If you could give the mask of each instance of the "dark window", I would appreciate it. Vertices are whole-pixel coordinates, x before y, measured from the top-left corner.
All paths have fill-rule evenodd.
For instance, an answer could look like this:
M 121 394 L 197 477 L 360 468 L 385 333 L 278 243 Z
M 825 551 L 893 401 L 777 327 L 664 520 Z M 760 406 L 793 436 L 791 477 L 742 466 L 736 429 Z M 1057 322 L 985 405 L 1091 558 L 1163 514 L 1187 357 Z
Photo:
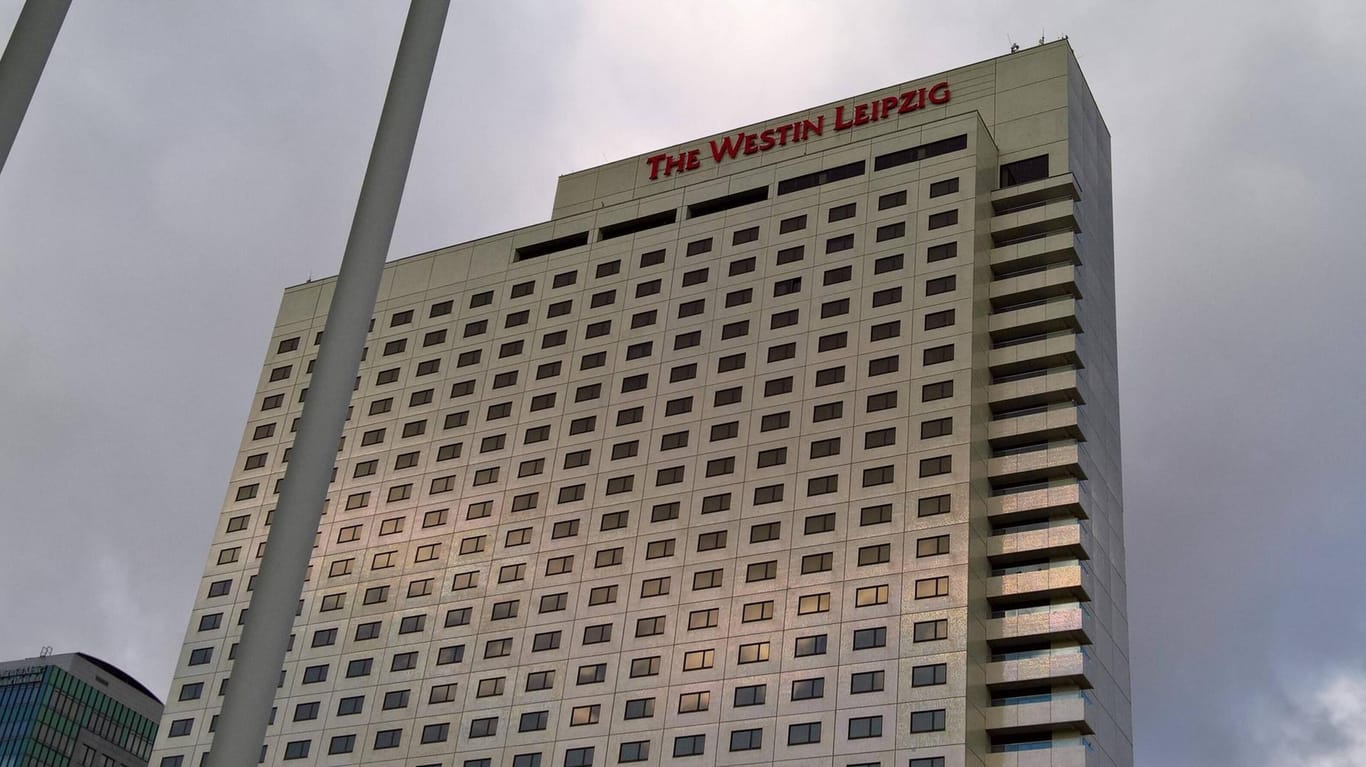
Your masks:
M 954 225 L 958 223 L 958 212 L 956 208 L 952 210 L 931 214 L 928 218 L 927 229 L 932 230 L 942 228 Z
M 930 246 L 927 251 L 927 262 L 931 263 L 956 257 L 957 253 L 957 241 Z
M 1049 158 L 1047 154 L 1005 164 L 1000 167 L 1000 187 L 1004 188 L 1049 178 Z
M 906 204 L 907 198 L 907 193 L 904 189 L 900 191 L 884 194 L 879 197 L 878 204 L 878 210 L 884 210 L 900 206 Z
M 933 198 L 955 193 L 959 191 L 959 178 L 956 177 L 931 183 L 929 190 L 929 197 Z
M 956 287 L 956 277 L 952 275 L 941 277 L 928 280 L 926 284 L 925 293 L 928 296 L 940 294 L 953 291 Z
M 856 214 L 856 203 L 847 203 L 830 208 L 828 214 L 828 222 L 832 223 L 854 217 Z
M 807 218 L 805 214 L 781 220 L 779 224 L 779 233 L 784 234 L 805 229 L 806 227 Z

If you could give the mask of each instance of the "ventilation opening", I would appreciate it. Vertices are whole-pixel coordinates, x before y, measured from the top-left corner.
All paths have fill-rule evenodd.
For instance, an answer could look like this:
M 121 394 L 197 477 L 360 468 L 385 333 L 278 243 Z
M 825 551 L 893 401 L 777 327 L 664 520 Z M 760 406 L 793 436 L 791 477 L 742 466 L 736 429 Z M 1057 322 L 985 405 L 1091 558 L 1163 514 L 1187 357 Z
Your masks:
M 966 134 L 956 136 L 878 156 L 874 161 L 874 170 L 879 171 L 939 156 L 966 149 L 967 145 L 967 139 Z
M 542 242 L 524 246 L 515 249 L 515 260 L 520 261 L 543 256 L 585 245 L 589 243 L 589 232 L 586 231 Z
M 784 180 L 778 183 L 777 194 L 781 195 L 795 192 L 815 187 L 820 185 L 863 175 L 866 170 L 866 161 L 861 160 L 856 162 L 831 168 L 813 173 Z
M 687 206 L 688 218 L 694 218 L 728 210 L 750 204 L 767 200 L 769 196 L 768 187 L 764 186 L 693 204 Z
M 599 240 L 606 240 L 628 235 L 646 230 L 674 224 L 677 219 L 677 210 L 669 210 L 601 227 L 599 231 Z

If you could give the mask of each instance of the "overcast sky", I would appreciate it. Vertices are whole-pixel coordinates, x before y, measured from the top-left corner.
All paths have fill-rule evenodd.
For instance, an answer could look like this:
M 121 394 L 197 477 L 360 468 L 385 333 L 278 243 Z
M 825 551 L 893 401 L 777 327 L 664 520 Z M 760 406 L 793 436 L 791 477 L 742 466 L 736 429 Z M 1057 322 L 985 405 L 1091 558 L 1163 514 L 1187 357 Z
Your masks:
M 1002 54 L 1010 44 L 1068 35 L 1112 133 L 1134 714 L 1138 765 L 1340 767 L 1366 763 L 1366 250 L 1361 245 L 1366 183 L 1366 3 L 1359 2 L 792 2 L 513 2 L 455 3 L 446 31 L 390 256 L 395 258 L 548 219 L 557 175 Z M 0 659 L 36 655 L 42 646 L 92 653 L 125 668 L 161 694 L 167 689 L 283 287 L 336 273 L 407 6 L 396 2 L 74 2 L 0 183 Z M 0 39 L 8 38 L 21 0 L 0 0 Z

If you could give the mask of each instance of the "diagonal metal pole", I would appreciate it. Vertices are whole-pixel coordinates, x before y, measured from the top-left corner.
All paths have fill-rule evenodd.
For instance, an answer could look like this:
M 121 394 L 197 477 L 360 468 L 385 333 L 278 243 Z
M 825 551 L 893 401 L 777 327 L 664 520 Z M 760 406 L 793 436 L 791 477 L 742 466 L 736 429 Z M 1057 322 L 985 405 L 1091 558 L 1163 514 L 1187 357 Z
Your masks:
M 2 171 L 70 5 L 70 0 L 27 0 L 21 11 L 3 55 L 0 55 L 0 171 Z
M 323 506 L 400 202 L 450 0 L 412 0 L 330 307 L 309 391 L 273 520 L 208 761 L 208 767 L 252 767 L 258 763 Z

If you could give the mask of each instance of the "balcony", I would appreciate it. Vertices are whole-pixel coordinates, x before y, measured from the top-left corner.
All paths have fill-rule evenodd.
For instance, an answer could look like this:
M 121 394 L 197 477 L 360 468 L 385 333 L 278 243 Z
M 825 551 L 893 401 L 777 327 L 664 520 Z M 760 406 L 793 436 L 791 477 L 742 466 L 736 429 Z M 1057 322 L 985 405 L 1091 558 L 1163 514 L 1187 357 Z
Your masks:
M 1077 337 L 1073 333 L 1065 332 L 991 349 L 988 353 L 988 365 L 993 376 L 1006 376 L 1033 370 L 1066 367 L 1083 368 L 1077 349 Z
M 1058 738 L 1046 744 L 1018 744 L 1008 750 L 989 754 L 985 763 L 987 767 L 1089 767 L 1100 762 L 1095 760 L 1096 754 L 1085 738 Z
M 1083 440 L 1084 436 L 1080 421 L 1081 415 L 1076 407 L 1063 405 L 1045 408 L 988 422 L 988 439 L 992 449 L 999 450 L 1041 441 Z
M 1081 601 L 1090 601 L 1091 582 L 1092 578 L 1085 564 L 1079 562 L 1070 564 L 1064 563 L 1044 565 L 1039 569 L 993 576 L 988 580 L 987 593 L 988 599 L 993 606 L 1046 599 L 1065 598 Z
M 1079 603 L 1001 611 L 1005 614 L 991 619 L 986 623 L 986 639 L 994 650 L 1002 651 L 1011 647 L 1046 640 L 1073 640 L 1083 644 L 1091 644 L 1094 631 L 1094 619 L 1087 607 Z
M 1081 466 L 1078 443 L 1074 441 L 1049 443 L 1043 448 L 1018 452 L 989 459 L 987 464 L 989 481 L 996 487 L 1069 478 L 1080 480 L 1087 478 Z
M 1078 332 L 1081 328 L 1076 316 L 1076 299 L 1068 297 L 1027 304 L 991 315 L 988 319 L 988 328 L 992 343 L 996 345 L 1026 338 L 1064 331 Z
M 1014 305 L 1038 302 L 1064 296 L 1081 299 L 1081 293 L 1076 282 L 1076 268 L 1070 264 L 1060 264 L 995 280 L 990 284 L 988 294 L 993 310 L 998 312 L 1007 310 Z
M 995 216 L 991 220 L 990 224 L 993 243 L 998 247 L 1059 233 L 1079 231 L 1075 200 L 1061 200 L 1033 206 Z
M 990 253 L 990 264 L 994 276 L 1000 277 L 1055 264 L 1079 264 L 1075 246 L 1075 232 L 1062 232 L 1044 237 L 1028 240 L 993 248 Z
M 1031 696 L 1009 705 L 994 705 L 986 709 L 986 728 L 992 735 L 1019 735 L 1036 732 L 1042 734 L 1061 729 L 1077 730 L 1087 734 L 1094 732 L 1093 721 L 1096 714 L 1090 696 L 1082 691 L 1049 695 Z
M 1091 503 L 1090 494 L 1084 485 L 1074 481 L 1039 488 L 993 496 L 988 499 L 988 518 L 996 526 L 1046 519 L 1064 513 L 1080 518 L 1088 518 L 1086 509 Z
M 1079 200 L 1081 196 L 1074 177 L 1070 172 L 993 191 L 991 195 L 992 210 L 998 215 L 1057 200 Z
M 988 555 L 993 567 L 1003 567 L 1026 559 L 1036 559 L 1042 556 L 1088 559 L 1087 547 L 1091 541 L 1090 534 L 1077 519 L 1065 519 L 1052 522 L 1039 522 L 1034 529 L 1015 530 L 993 535 L 988 540 Z
M 1086 648 L 1078 646 L 1053 650 L 1011 653 L 995 656 L 1003 659 L 990 662 L 986 668 L 986 684 L 996 693 L 1023 687 L 1036 687 L 1041 684 L 1058 684 L 1089 688 L 1093 685 L 1086 676 L 1094 664 Z
M 1061 370 L 1043 375 L 990 385 L 988 389 L 988 399 L 993 414 L 1062 403 L 1085 404 L 1078 386 L 1078 376 L 1076 370 Z

